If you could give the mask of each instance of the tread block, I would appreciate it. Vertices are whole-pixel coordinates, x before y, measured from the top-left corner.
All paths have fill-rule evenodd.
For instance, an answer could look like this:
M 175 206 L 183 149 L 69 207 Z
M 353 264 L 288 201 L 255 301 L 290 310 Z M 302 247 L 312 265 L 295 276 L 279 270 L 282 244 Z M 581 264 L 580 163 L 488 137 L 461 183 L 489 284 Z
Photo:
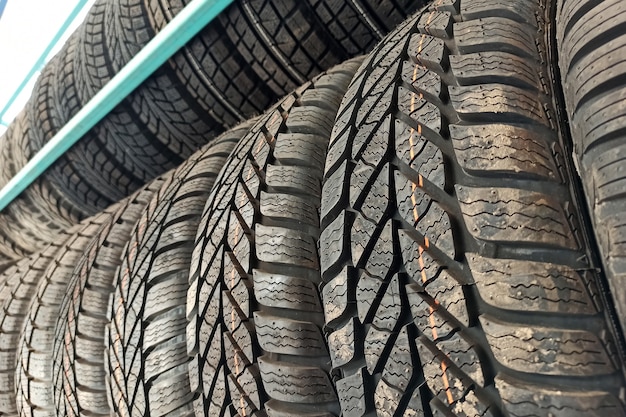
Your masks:
M 426 34 L 412 34 L 409 41 L 408 48 L 410 58 L 415 61 L 416 65 L 420 65 L 432 71 L 442 73 L 447 69 L 448 63 L 448 52 L 445 46 L 445 42 L 442 40 Z
M 483 120 L 487 121 L 500 120 L 513 121 L 517 119 L 529 119 L 548 126 L 550 122 L 546 113 L 537 99 L 536 93 L 517 87 L 493 83 L 476 86 L 449 87 L 452 104 L 456 111 L 463 120 Z
M 317 288 L 311 281 L 297 277 L 279 274 L 273 274 L 255 269 L 253 272 L 255 289 L 256 287 L 255 296 L 258 302 L 269 307 L 298 309 L 310 312 L 322 312 L 322 308 L 320 299 Z
M 475 53 L 485 51 L 493 51 L 508 52 L 520 56 L 527 57 L 533 59 L 537 56 L 537 51 L 535 41 L 532 34 L 528 29 L 528 25 L 510 19 L 498 17 L 486 17 L 465 22 L 459 22 L 454 24 L 454 35 L 459 51 L 463 54 Z
M 490 241 L 513 241 L 542 243 L 556 245 L 567 248 L 576 249 L 578 245 L 569 224 L 566 213 L 555 198 L 541 193 L 509 188 L 474 188 L 457 186 L 456 189 L 466 223 L 472 235 L 479 239 Z
M 459 164 L 469 173 L 479 176 L 484 175 L 507 175 L 513 177 L 536 176 L 555 181 L 561 181 L 561 176 L 550 143 L 538 140 L 536 134 L 525 129 L 509 125 L 491 124 L 490 125 L 474 126 L 450 125 L 450 131 Z
M 569 267 L 556 264 L 510 260 L 489 259 L 476 254 L 468 254 L 468 259 L 475 280 L 476 286 L 484 301 L 491 305 L 499 308 L 512 310 L 566 312 L 581 314 L 595 314 L 598 294 L 594 286 L 590 288 L 585 286 L 585 282 L 591 282 L 584 271 L 577 271 Z
M 532 372 L 544 375 L 552 375 L 556 374 L 573 376 L 582 374 L 595 375 L 601 375 L 613 372 L 615 368 L 601 340 L 593 333 L 577 330 L 570 331 L 540 326 L 532 328 L 504 323 L 487 316 L 480 316 L 481 323 L 496 358 L 501 365 L 523 372 Z
M 536 10 L 539 2 L 535 0 L 530 0 L 526 2 L 514 2 L 503 3 L 496 0 L 477 0 L 469 2 L 462 2 L 461 6 L 460 13 L 464 20 L 468 21 L 488 17 L 499 17 L 511 19 L 520 23 L 537 24 Z
M 355 349 L 354 345 L 355 341 L 355 324 L 354 319 L 347 322 L 347 324 L 333 332 L 328 338 L 329 348 L 333 367 L 337 368 L 350 362 L 355 356 Z
M 451 36 L 453 20 L 452 19 L 452 13 L 447 11 L 431 10 L 429 13 L 422 15 L 418 23 L 418 30 L 422 33 L 443 39 L 449 38 Z
M 463 55 L 450 55 L 450 64 L 454 75 L 462 86 L 478 85 L 496 82 L 503 84 L 542 91 L 542 86 L 540 76 L 534 67 L 534 61 L 510 53 L 489 51 Z
M 264 351 L 272 353 L 298 355 L 301 351 L 303 355 L 312 356 L 324 356 L 327 352 L 323 335 L 318 327 L 310 322 L 298 320 L 291 320 L 277 316 L 273 316 L 267 313 L 258 312 L 254 314 L 257 335 L 259 344 Z M 277 336 L 275 329 L 280 330 Z
M 256 239 L 256 249 L 259 260 L 266 262 L 289 264 L 315 269 L 319 269 L 319 264 L 315 239 L 307 233 L 280 227 L 274 227 L 261 225 L 257 225 L 255 237 Z
M 517 416 L 527 417 L 549 413 L 556 415 L 583 416 L 599 417 L 609 415 L 620 417 L 626 415 L 620 401 L 610 394 L 602 391 L 588 390 L 582 393 L 578 392 L 559 391 L 547 389 L 545 387 L 530 385 L 525 386 L 514 380 L 509 381 L 505 376 L 497 375 L 495 381 L 497 389 L 502 393 L 508 408 Z M 516 398 L 515 402 L 506 398 Z
M 363 376 L 364 370 L 360 368 L 357 372 L 350 376 L 336 382 L 336 387 L 343 414 L 346 417 L 361 417 L 365 415 L 366 411 L 365 394 L 363 391 Z
M 350 289 L 348 285 L 348 277 L 349 271 L 348 267 L 344 267 L 342 271 L 323 287 L 324 312 L 327 323 L 331 323 L 342 316 L 347 310 L 354 296 L 351 297 L 350 293 Z
M 261 357 L 259 360 L 260 371 L 266 376 L 264 379 L 264 385 L 269 395 L 277 400 L 287 402 L 298 402 L 304 404 L 318 404 L 332 401 L 336 401 L 333 386 L 327 374 L 321 371 L 316 367 L 311 367 L 300 365 L 288 365 Z

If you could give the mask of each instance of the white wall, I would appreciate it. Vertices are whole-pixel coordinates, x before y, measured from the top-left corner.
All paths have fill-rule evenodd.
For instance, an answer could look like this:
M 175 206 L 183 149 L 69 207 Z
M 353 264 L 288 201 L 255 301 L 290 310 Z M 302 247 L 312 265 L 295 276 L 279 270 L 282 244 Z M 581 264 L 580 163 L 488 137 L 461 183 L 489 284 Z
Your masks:
M 32 67 L 78 2 L 77 0 L 8 0 L 5 11 L 0 19 L 0 109 L 3 108 Z M 36 79 L 36 75 L 2 119 L 6 123 L 11 121 L 24 106 L 29 97 Z M 94 0 L 90 0 L 67 33 L 49 57 L 53 56 L 60 48 L 67 37 L 84 18 L 85 14 Z M 0 135 L 6 129 L 0 125 Z

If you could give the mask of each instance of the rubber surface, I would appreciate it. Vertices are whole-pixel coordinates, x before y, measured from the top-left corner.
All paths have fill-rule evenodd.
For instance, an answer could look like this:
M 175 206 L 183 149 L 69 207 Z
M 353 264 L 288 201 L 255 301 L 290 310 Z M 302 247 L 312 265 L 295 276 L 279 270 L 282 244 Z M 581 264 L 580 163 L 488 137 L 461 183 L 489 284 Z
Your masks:
M 20 260 L 16 264 L 4 271 L 0 277 L 0 302 L 1 306 L 0 313 L 0 412 L 6 416 L 16 416 L 18 411 L 16 406 L 15 383 L 16 360 L 19 336 L 28 311 L 28 307 L 34 295 L 36 284 L 66 240 L 70 237 L 71 233 L 59 236 L 57 243 L 53 243 L 42 251 Z
M 52 355 L 48 360 L 53 360 L 52 375 L 53 391 L 56 416 L 103 415 L 110 415 L 105 386 L 105 329 L 107 322 L 107 308 L 109 299 L 113 291 L 113 283 L 116 270 L 121 264 L 121 255 L 130 238 L 132 230 L 154 195 L 166 181 L 171 173 L 167 174 L 154 180 L 122 203 L 119 208 L 101 228 L 77 261 L 68 280 L 67 288 L 63 294 L 54 331 L 54 341 Z
M 147 126 L 159 139 L 168 148 L 178 156 L 186 158 L 224 130 L 224 126 L 216 121 L 212 114 L 199 105 L 193 95 L 183 86 L 173 70 L 165 64 L 127 98 Z M 109 2 L 108 6 L 112 9 L 114 29 L 107 39 L 113 70 L 117 72 L 148 43 L 156 33 L 150 24 L 143 0 L 123 0 L 116 2 Z
M 75 231 L 55 254 L 53 259 L 43 273 L 31 282 L 28 292 L 29 301 L 18 340 L 16 377 L 16 400 L 19 416 L 56 416 L 56 410 L 53 394 L 54 389 L 53 368 L 53 349 L 55 341 L 55 327 L 61 311 L 62 303 L 75 269 L 86 249 L 91 247 L 93 239 L 98 239 L 121 220 L 127 208 L 136 204 L 136 200 L 148 200 L 146 195 L 154 192 L 162 182 L 162 178 L 157 178 L 137 194 L 146 193 L 142 196 L 134 195 L 111 206 L 100 213 L 84 221 L 76 227 Z
M 581 1 L 559 0 L 558 5 L 557 24 L 558 56 L 563 88 L 574 146 L 574 152 L 590 210 L 604 268 L 621 322 L 622 330 L 626 332 L 626 292 L 623 287 L 626 280 L 626 190 L 626 144 L 624 126 L 626 111 L 623 100 L 626 96 L 626 10 L 623 2 L 616 0 L 598 2 L 586 0 Z
M 323 292 L 329 345 L 343 417 L 368 416 L 624 416 L 624 379 L 611 328 L 601 302 L 588 239 L 581 216 L 582 202 L 575 199 L 567 142 L 557 115 L 550 42 L 554 8 L 542 1 L 438 0 L 427 10 L 401 25 L 378 46 L 361 68 L 344 99 L 332 135 L 323 190 L 320 249 L 324 282 Z
M 21 291 L 28 292 L 23 303 L 27 306 L 23 311 L 21 331 L 17 339 L 15 381 L 15 391 L 17 408 L 19 416 L 55 416 L 55 410 L 52 391 L 52 350 L 54 339 L 54 327 L 59 313 L 60 305 L 70 277 L 76 263 L 80 258 L 84 250 L 103 225 L 109 222 L 119 206 L 115 205 L 84 222 L 78 230 L 68 238 L 55 254 L 47 268 L 31 281 L 24 280 L 19 286 Z
M 353 61 L 334 68 L 286 97 L 264 115 L 240 142 L 217 180 L 214 192 L 207 203 L 199 229 L 191 269 L 187 308 L 187 340 L 189 352 L 193 357 L 189 372 L 196 416 L 331 416 L 340 413 L 330 373 L 328 352 L 322 330 L 323 320 L 320 296 L 316 288 L 320 281 L 317 241 L 319 234 L 318 215 L 324 157 L 339 102 L 360 62 Z
M 10 259 L 18 259 L 43 248 L 49 243 L 58 238 L 59 232 L 69 227 L 78 220 L 79 216 L 64 200 L 59 191 L 55 189 L 44 179 L 40 178 L 36 181 L 7 207 L 0 215 L 0 233 L 3 237 L 0 246 L 0 252 Z M 27 141 L 29 137 L 26 113 L 22 112 L 14 119 L 2 139 L 2 151 L 6 158 L 4 159 L 2 185 L 6 184 L 27 162 Z
M 140 115 L 127 98 L 117 106 L 94 128 L 100 144 L 115 162 L 137 181 L 143 183 L 170 169 L 175 168 L 183 159 L 160 143 L 159 139 L 147 128 Z M 79 36 L 74 67 L 74 75 L 78 97 L 81 105 L 86 104 L 116 73 L 111 54 L 118 51 L 111 50 L 106 40 L 112 37 L 109 32 L 115 30 L 114 16 L 112 10 L 113 4 L 106 0 L 97 0 L 92 7 L 81 29 Z
M 16 377 L 25 368 L 34 372 L 39 378 L 45 379 L 51 368 L 51 361 L 37 362 L 42 353 L 35 350 L 47 341 L 45 327 L 40 334 L 38 328 L 29 327 L 33 305 L 38 305 L 37 291 L 39 286 L 55 278 L 62 282 L 55 282 L 57 286 L 63 286 L 64 271 L 73 269 L 73 260 L 84 248 L 80 245 L 85 245 L 102 224 L 110 218 L 110 213 L 105 212 L 97 216 L 88 219 L 68 230 L 59 232 L 55 241 L 36 254 L 24 258 L 5 271 L 0 278 L 2 285 L 0 289 L 0 354 L 2 370 L 0 372 L 0 396 L 3 415 L 32 415 L 33 409 L 46 403 L 48 399 L 45 390 L 39 390 L 45 383 L 40 379 Z M 39 325 L 43 321 L 56 322 L 56 314 L 46 310 L 45 299 L 38 300 L 44 302 L 38 317 Z M 23 337 L 32 331 L 32 351 L 23 345 Z M 55 413 L 46 413 L 45 407 L 41 415 L 51 415 Z M 48 293 L 52 298 L 60 294 Z M 41 410 L 37 409 L 34 413 L 39 415 Z M 19 360 L 20 355 L 25 361 Z
M 227 8 L 182 50 L 167 61 L 179 78 L 179 84 L 185 87 L 198 103 L 223 126 L 229 126 L 265 110 L 280 98 L 317 74 L 356 55 L 369 51 L 376 41 L 411 12 L 423 5 L 424 1 L 390 1 L 282 0 L 277 2 L 264 0 L 247 0 L 236 2 Z M 155 33 L 160 30 L 190 1 L 186 0 L 143 0 Z
M 81 178 L 88 184 L 90 193 L 95 193 L 100 198 L 94 198 L 87 210 L 98 211 L 112 203 L 118 201 L 131 194 L 133 190 L 138 189 L 143 183 L 138 181 L 127 172 L 121 164 L 116 164 L 117 159 L 109 153 L 106 147 L 101 145 L 97 136 L 95 129 L 90 129 L 85 136 L 66 153 L 59 161 L 67 160 L 66 164 L 72 166 L 76 177 Z M 81 103 L 76 89 L 77 85 L 74 73 L 78 58 L 76 50 L 80 35 L 83 29 L 79 27 L 70 37 L 59 54 L 64 58 L 56 65 L 55 78 L 56 86 L 53 97 L 55 101 L 55 110 L 56 117 L 52 121 L 57 131 L 81 109 Z
M 155 195 L 133 230 L 129 243 L 121 255 L 121 265 L 114 278 L 114 291 L 111 302 L 110 321 L 106 335 L 107 353 L 108 390 L 113 413 L 122 416 L 140 416 L 185 415 L 190 413 L 191 392 L 189 385 L 185 336 L 185 304 L 193 243 L 204 204 L 208 197 L 216 177 L 236 143 L 249 128 L 249 123 L 229 131 L 193 155 L 174 172 L 172 176 Z
M 59 105 L 57 99 L 59 87 L 56 83 L 57 68 L 64 65 L 63 59 L 67 59 L 66 53 L 71 51 L 72 42 L 47 63 L 37 81 L 30 99 L 27 103 L 25 109 L 27 116 L 28 131 L 26 155 L 29 160 L 63 127 L 60 120 L 61 116 L 57 114 Z M 58 160 L 41 176 L 42 180 L 48 182 L 50 186 L 56 188 L 66 201 L 66 205 L 72 205 L 81 219 L 94 214 L 117 200 L 103 198 L 98 188 L 90 184 L 98 181 L 90 181 L 90 177 L 99 177 L 93 174 L 90 162 L 85 163 L 76 157 L 81 154 L 72 148 L 71 156 L 64 156 Z
M 97 125 L 47 172 L 29 193 L 48 199 L 50 222 L 67 226 L 99 211 L 133 192 L 147 181 L 179 164 L 200 146 L 208 142 L 227 127 L 264 110 L 280 97 L 317 73 L 371 47 L 383 34 L 423 2 L 396 0 L 382 3 L 372 0 L 281 1 L 273 2 L 253 0 L 234 5 L 182 52 L 156 73 Z M 23 131 L 26 138 L 24 152 L 27 159 L 37 151 L 131 59 L 186 3 L 179 1 L 165 2 L 142 0 L 124 0 L 119 2 L 97 0 L 89 12 L 86 19 L 56 57 L 45 67 L 34 92 Z M 20 242 L 12 242 L 16 252 L 29 253 L 42 247 L 34 241 L 19 249 Z
M 0 189 L 6 185 L 19 168 L 15 164 L 12 158 L 12 152 L 13 142 L 15 141 L 16 129 L 18 123 L 15 119 L 8 127 L 4 134 L 0 138 L 0 157 L 4 162 L 0 170 Z M 16 239 L 11 237 L 11 232 L 13 221 L 7 213 L 0 214 L 0 264 L 4 264 L 14 259 L 18 259 L 24 256 L 25 250 L 16 244 Z M 22 200 L 15 200 L 18 205 Z

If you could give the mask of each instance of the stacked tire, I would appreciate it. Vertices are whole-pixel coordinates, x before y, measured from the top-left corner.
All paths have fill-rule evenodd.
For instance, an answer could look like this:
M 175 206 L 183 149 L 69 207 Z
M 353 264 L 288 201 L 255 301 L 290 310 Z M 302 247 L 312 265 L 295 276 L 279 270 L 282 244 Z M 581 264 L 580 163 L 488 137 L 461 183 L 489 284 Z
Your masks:
M 194 85 L 197 116 L 210 112 L 214 92 L 205 81 L 224 93 L 215 73 L 227 69 L 209 61 L 221 52 L 257 51 L 240 75 L 280 67 L 296 84 L 300 73 L 304 82 L 256 117 L 236 125 L 185 158 L 178 166 L 79 224 L 60 228 L 53 241 L 43 249 L 13 245 L 0 281 L 0 413 L 9 415 L 232 416 L 282 417 L 445 416 L 626 416 L 623 293 L 620 286 L 622 204 L 621 61 L 609 52 L 621 50 L 625 10 L 619 2 L 569 2 L 565 0 L 436 0 L 392 29 L 371 16 L 386 17 L 394 24 L 407 14 L 408 2 L 246 2 L 233 5 L 151 79 L 155 86 Z M 313 77 L 321 68 L 278 65 L 308 50 L 317 65 L 328 53 L 299 19 L 310 7 L 344 48 L 356 42 L 357 26 L 337 26 L 337 21 L 360 4 L 373 38 L 391 29 L 367 56 L 353 58 Z M 114 29 L 134 42 L 118 44 L 121 60 L 129 58 L 184 5 L 155 1 L 116 8 L 102 1 L 92 19 Z M 151 102 L 156 90 L 143 86 L 99 133 L 122 129 L 122 121 L 140 102 L 163 119 L 180 117 L 189 89 Z M 275 44 L 263 56 L 252 34 L 266 33 L 260 39 L 292 35 L 296 24 L 311 37 Z M 45 176 L 22 197 L 33 199 L 57 192 Z M 12 133 L 1 152 L 11 157 L 26 135 Z M 24 209 L 48 219 L 45 205 L 11 206 L 16 219 Z M 240 42 L 223 51 L 216 27 Z M 17 236 L 21 229 L 8 222 L 2 236 Z M 208 72 L 201 76 L 183 69 L 189 63 Z M 266 24 L 283 20 L 282 31 L 270 32 Z M 102 49 L 84 47 L 84 58 Z M 260 107 L 271 103 L 246 96 Z M 23 121 L 12 132 L 29 130 Z M 85 80 L 102 72 L 83 73 Z
M 423 3 L 403 1 L 390 7 L 371 0 L 360 0 L 348 5 L 332 0 L 282 1 L 276 4 L 268 1 L 246 0 L 232 5 L 120 104 L 59 160 L 0 217 L 0 223 L 11 224 L 18 232 L 1 232 L 3 265 L 45 247 L 59 231 L 101 211 L 137 190 L 147 182 L 180 164 L 199 148 L 227 129 L 263 111 L 281 97 L 318 73 L 356 55 L 369 51 L 382 36 Z M 185 6 L 187 2 L 158 0 L 97 0 L 84 21 L 56 56 L 46 65 L 22 114 L 16 118 L 0 141 L 18 143 L 22 156 L 17 158 L 15 146 L 7 156 L 3 171 L 3 185 L 37 152 Z M 38 209 L 24 210 L 22 206 L 32 206 Z
M 339 376 L 336 385 L 344 415 L 560 415 L 624 414 L 620 391 L 624 385 L 619 346 L 622 337 L 611 321 L 611 306 L 601 303 L 602 277 L 596 273 L 590 237 L 570 155 L 567 131 L 556 110 L 560 108 L 551 43 L 550 21 L 554 9 L 542 7 L 542 2 L 489 2 L 463 0 L 458 8 L 436 4 L 398 28 L 368 57 L 346 95 L 332 134 L 323 193 L 320 247 L 330 356 Z
M 616 1 L 594 2 L 573 2 L 559 1 L 557 19 L 557 39 L 559 46 L 559 60 L 566 105 L 570 123 L 575 158 L 590 211 L 603 268 L 620 318 L 626 317 L 626 292 L 622 289 L 626 275 L 626 249 L 624 237 L 626 225 L 626 210 L 624 193 L 626 144 L 623 133 L 624 107 L 624 95 L 626 91 L 624 60 L 624 32 L 621 28 L 626 21 L 623 5 Z M 621 319 L 621 330 L 626 331 L 626 320 Z

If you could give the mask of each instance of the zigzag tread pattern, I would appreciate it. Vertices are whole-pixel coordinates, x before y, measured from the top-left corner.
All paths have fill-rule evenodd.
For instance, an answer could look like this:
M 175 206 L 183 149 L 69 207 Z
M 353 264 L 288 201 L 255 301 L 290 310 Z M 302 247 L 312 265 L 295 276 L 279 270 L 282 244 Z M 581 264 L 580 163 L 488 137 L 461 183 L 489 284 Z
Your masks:
M 323 154 L 327 146 L 331 124 L 341 96 L 360 61 L 353 60 L 320 76 L 282 101 L 264 115 L 238 145 L 216 183 L 216 188 L 205 209 L 192 265 L 192 291 L 187 312 L 192 312 L 188 336 L 196 358 L 192 363 L 192 375 L 201 376 L 199 383 L 191 382 L 201 394 L 196 409 L 210 410 L 214 405 L 209 393 L 226 391 L 218 407 L 231 413 L 279 416 L 286 412 L 311 413 L 315 410 L 325 410 L 329 416 L 337 414 L 336 396 L 328 372 L 328 353 L 321 328 L 322 318 L 320 296 L 316 287 L 319 283 L 319 257 L 315 243 L 320 230 L 311 222 L 309 213 L 317 213 L 319 206 L 319 191 L 323 169 L 322 161 L 311 161 L 289 151 L 301 141 L 304 146 L 314 149 L 314 154 Z M 257 214 L 268 209 L 272 209 L 272 223 L 266 224 Z M 217 355 L 214 347 L 220 337 L 224 351 Z M 228 383 L 224 388 L 218 372 L 225 372 Z M 302 202 L 304 209 L 292 210 L 296 202 Z M 332 100 L 318 101 L 319 95 L 330 96 Z M 301 313 L 307 311 L 306 320 Z
M 581 238 L 578 202 L 563 186 L 572 178 L 571 168 L 564 163 L 561 134 L 551 119 L 555 101 L 543 77 L 551 71 L 546 67 L 545 10 L 536 2 L 517 2 L 496 5 L 486 0 L 436 1 L 429 10 L 415 16 L 378 46 L 357 73 L 341 106 L 333 132 L 322 194 L 322 228 L 321 239 L 324 307 L 332 365 L 339 376 L 337 390 L 343 416 L 428 414 L 490 416 L 545 409 L 550 400 L 528 400 L 524 393 L 538 388 L 559 400 L 550 412 L 561 417 L 580 406 L 587 394 L 575 383 L 561 385 L 579 368 L 581 381 L 602 380 L 598 395 L 622 414 L 624 409 L 612 381 L 618 378 L 614 342 L 608 332 L 609 324 L 591 319 L 602 307 L 598 301 L 597 276 L 579 272 L 590 266 Z M 457 76 L 468 66 L 469 76 L 447 86 L 451 61 Z M 500 74 L 491 64 L 506 55 L 514 57 Z M 570 409 L 562 408 L 559 398 L 576 398 Z M 376 216 L 366 212 L 370 206 L 380 209 Z M 596 402 L 585 410 L 602 409 Z M 549 319 L 551 327 L 535 325 Z M 517 401 L 533 403 L 519 407 Z M 486 68 L 479 77 L 479 65 Z
M 112 300 L 111 321 L 107 329 L 108 347 L 108 369 L 111 374 L 108 390 L 113 402 L 113 410 L 122 415 L 131 415 L 137 412 L 165 413 L 191 411 L 186 353 L 184 311 L 188 281 L 187 273 L 191 259 L 192 246 L 204 204 L 208 197 L 218 173 L 237 140 L 244 134 L 252 123 L 250 122 L 224 134 L 200 150 L 174 171 L 152 199 L 133 230 L 128 244 L 121 255 L 121 265 L 114 279 L 115 290 Z M 175 385 L 177 390 L 166 390 Z
M 61 306 L 54 334 L 52 377 L 54 384 L 54 400 L 57 416 L 77 416 L 84 412 L 92 412 L 96 414 L 106 414 L 110 413 L 105 389 L 104 338 L 107 316 L 108 301 L 112 290 L 115 271 L 121 262 L 120 258 L 124 247 L 130 237 L 130 232 L 154 193 L 158 190 L 165 181 L 165 176 L 154 180 L 144 188 L 128 198 L 125 203 L 100 230 L 77 262 L 68 284 Z
M 17 411 L 20 416 L 34 416 L 40 414 L 54 414 L 52 356 L 56 320 L 60 312 L 61 304 L 67 288 L 68 282 L 75 265 L 98 232 L 117 217 L 126 203 L 122 202 L 110 207 L 101 213 L 82 222 L 69 237 L 55 254 L 53 259 L 45 270 L 32 282 L 29 294 L 30 301 L 26 313 L 22 318 L 21 333 L 17 340 L 15 388 Z
M 621 3 L 615 0 L 600 2 L 559 0 L 558 4 L 556 32 L 559 62 L 566 108 L 572 136 L 574 157 L 577 163 L 603 266 L 606 273 L 612 301 L 615 305 L 622 332 L 626 331 L 626 322 L 623 318 L 626 311 L 626 297 L 620 289 L 620 283 L 626 273 L 626 249 L 623 244 L 624 207 L 626 196 L 625 190 L 624 159 L 626 151 L 622 138 L 625 113 L 620 104 L 626 91 L 624 51 L 626 40 L 624 33 L 626 14 Z

